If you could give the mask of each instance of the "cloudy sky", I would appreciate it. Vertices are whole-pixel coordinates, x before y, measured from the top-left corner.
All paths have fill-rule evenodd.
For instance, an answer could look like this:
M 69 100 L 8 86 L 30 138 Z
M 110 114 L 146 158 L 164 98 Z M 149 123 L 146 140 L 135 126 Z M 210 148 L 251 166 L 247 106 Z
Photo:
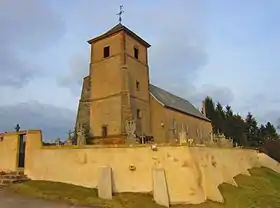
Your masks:
M 151 81 L 158 86 L 171 91 L 189 100 L 199 108 L 204 97 L 208 95 L 225 105 L 230 104 L 234 111 L 244 115 L 249 111 L 253 113 L 260 122 L 271 121 L 277 124 L 280 114 L 280 82 L 278 82 L 280 73 L 280 29 L 279 25 L 280 17 L 280 2 L 276 0 L 249 0 L 245 1 L 237 0 L 201 0 L 153 1 L 105 0 L 101 1 L 93 0 L 0 0 L 0 93 L 1 97 L 0 108 L 0 131 L 7 131 L 12 130 L 16 123 L 20 123 L 22 128 L 42 129 L 46 140 L 65 136 L 68 130 L 73 128 L 81 87 L 81 80 L 88 73 L 89 57 L 89 46 L 86 41 L 106 31 L 118 23 L 116 14 L 120 4 L 124 4 L 123 24 L 135 32 L 152 45 L 149 52 L 149 58 Z

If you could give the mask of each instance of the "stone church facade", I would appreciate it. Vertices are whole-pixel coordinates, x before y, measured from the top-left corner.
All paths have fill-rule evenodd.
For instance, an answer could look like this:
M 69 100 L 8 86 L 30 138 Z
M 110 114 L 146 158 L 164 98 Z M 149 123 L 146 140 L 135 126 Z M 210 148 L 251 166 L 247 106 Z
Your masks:
M 89 75 L 84 78 L 81 96 L 78 109 L 76 124 L 76 129 L 87 128 L 92 138 L 90 143 L 125 143 L 127 138 L 126 121 L 133 121 L 136 125 L 135 134 L 138 136 L 143 135 L 153 136 L 155 143 L 174 143 L 178 142 L 179 133 L 183 131 L 187 138 L 191 138 L 197 143 L 201 143 L 206 139 L 210 137 L 212 127 L 210 120 L 189 102 L 158 87 L 151 84 L 149 78 L 148 51 L 150 44 L 141 38 L 122 24 L 118 24 L 104 34 L 90 40 L 88 42 L 91 48 Z

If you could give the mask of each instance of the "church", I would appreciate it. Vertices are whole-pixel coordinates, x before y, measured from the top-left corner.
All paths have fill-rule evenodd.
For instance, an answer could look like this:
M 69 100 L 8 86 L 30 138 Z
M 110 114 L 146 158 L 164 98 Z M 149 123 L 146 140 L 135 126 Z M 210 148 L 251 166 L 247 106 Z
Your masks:
M 148 50 L 151 45 L 121 23 L 115 26 L 103 34 L 88 41 L 90 45 L 90 60 L 89 75 L 84 78 L 81 95 L 78 108 L 76 123 L 76 128 L 90 135 L 90 144 L 116 144 L 127 143 L 127 139 L 128 135 L 126 127 L 127 123 L 132 121 L 135 129 L 135 138 L 143 135 L 151 137 L 155 143 L 178 143 L 179 134 L 183 132 L 187 139 L 191 139 L 197 144 L 202 144 L 204 140 L 210 137 L 212 129 L 211 121 L 188 101 L 167 91 L 160 87 L 150 83 L 149 75 Z

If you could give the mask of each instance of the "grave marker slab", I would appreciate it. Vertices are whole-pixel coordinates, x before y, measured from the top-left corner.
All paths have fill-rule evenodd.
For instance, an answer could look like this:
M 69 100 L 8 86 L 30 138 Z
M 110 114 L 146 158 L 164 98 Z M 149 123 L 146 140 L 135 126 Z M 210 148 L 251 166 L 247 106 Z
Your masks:
M 160 205 L 167 207 L 169 207 L 169 196 L 168 192 L 166 179 L 165 174 L 165 170 L 161 168 L 154 168 L 153 171 L 153 193 L 155 202 Z
M 104 167 L 100 167 L 100 174 L 98 184 L 98 197 L 102 198 L 103 199 L 112 199 L 112 171 L 111 167 L 107 166 L 102 166 Z

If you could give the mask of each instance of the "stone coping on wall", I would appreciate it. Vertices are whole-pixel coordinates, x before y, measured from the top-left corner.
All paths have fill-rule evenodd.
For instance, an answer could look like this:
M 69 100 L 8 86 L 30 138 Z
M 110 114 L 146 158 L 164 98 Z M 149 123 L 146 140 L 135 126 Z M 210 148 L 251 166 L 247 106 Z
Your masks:
M 137 148 L 146 147 L 150 147 L 154 144 L 134 144 L 135 145 L 121 144 L 116 145 L 114 144 L 105 144 L 101 145 L 61 145 L 55 146 L 57 145 L 49 146 L 42 146 L 43 149 L 82 149 L 99 148 Z M 187 146 L 187 145 L 169 144 L 155 144 L 158 147 L 169 147 L 167 146 L 174 147 Z
M 105 145 L 61 145 L 55 146 L 57 145 L 49 146 L 43 146 L 42 144 L 42 149 L 49 149 L 53 150 L 58 149 L 56 150 L 63 149 L 95 149 L 114 148 L 145 148 L 150 147 L 154 144 L 133 144 L 135 145 L 122 144 L 116 145 L 112 144 L 112 145 L 107 144 Z M 155 144 L 158 148 L 163 147 L 181 147 L 198 148 L 202 148 L 221 149 L 231 149 L 240 150 L 240 148 L 224 147 L 220 147 L 202 146 L 189 146 L 186 144 Z
M 24 130 L 16 132 L 6 132 L 0 133 L 6 136 L 18 135 L 25 134 L 36 134 L 40 135 L 41 144 L 41 148 L 44 149 L 85 149 L 106 148 L 134 148 L 151 147 L 153 144 L 132 144 L 134 145 L 124 144 L 104 144 L 98 145 L 100 144 L 90 145 L 63 145 L 55 146 L 57 145 L 49 146 L 43 146 L 42 132 L 43 131 L 34 129 L 35 130 L 30 129 L 32 130 Z M 194 145 L 190 146 L 186 143 L 182 144 L 170 143 L 162 143 L 158 144 L 154 144 L 155 145 L 158 147 L 187 147 L 194 148 L 192 147 L 201 148 L 222 149 L 244 149 L 248 150 L 257 151 L 256 149 L 247 148 L 229 147 L 206 146 L 202 145 Z
M 41 135 L 41 130 L 20 130 L 22 131 L 14 132 L 2 132 L 1 135 L 2 133 L 5 137 L 7 135 L 8 136 L 13 135 L 28 134 L 36 134 L 40 133 Z

